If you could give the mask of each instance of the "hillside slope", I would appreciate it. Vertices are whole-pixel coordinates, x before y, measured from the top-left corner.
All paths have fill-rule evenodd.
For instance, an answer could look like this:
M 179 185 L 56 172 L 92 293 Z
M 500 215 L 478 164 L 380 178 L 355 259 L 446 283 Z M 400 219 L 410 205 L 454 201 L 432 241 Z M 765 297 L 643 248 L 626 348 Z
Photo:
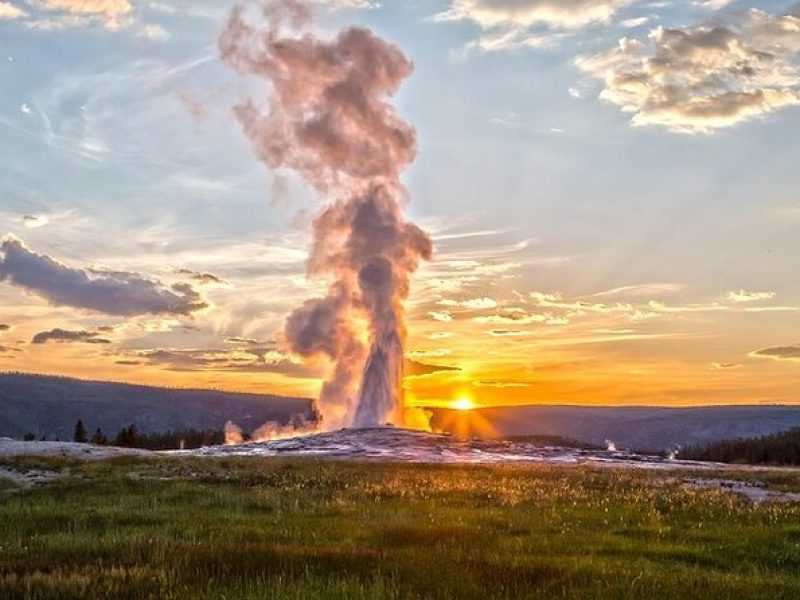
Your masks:
M 703 447 L 691 447 L 684 453 L 685 457 L 694 460 L 731 463 L 752 464 L 787 465 L 800 465 L 800 428 L 794 428 L 787 431 L 759 437 L 739 440 L 727 440 L 715 442 Z
M 434 424 L 447 430 L 454 429 L 459 420 L 483 424 L 482 435 L 488 435 L 487 423 L 493 430 L 493 435 L 503 437 L 526 435 L 557 435 L 596 445 L 605 444 L 606 440 L 614 441 L 617 447 L 660 452 L 671 449 L 674 445 L 687 446 L 699 446 L 722 440 L 758 437 L 800 427 L 800 407 L 788 406 L 715 406 L 692 408 L 550 406 L 524 406 L 479 409 L 474 416 L 460 414 L 456 411 L 435 410 Z
M 134 423 L 140 432 L 147 433 L 189 429 L 221 429 L 227 420 L 232 420 L 247 431 L 251 431 L 266 421 L 275 420 L 286 422 L 296 413 L 311 415 L 311 401 L 307 399 L 283 397 L 265 394 L 246 394 L 204 390 L 171 389 L 116 383 L 78 380 L 60 377 L 8 373 L 0 375 L 0 436 L 17 437 L 32 433 L 39 437 L 70 439 L 75 422 L 81 418 L 90 434 L 98 427 L 111 436 L 124 426 Z

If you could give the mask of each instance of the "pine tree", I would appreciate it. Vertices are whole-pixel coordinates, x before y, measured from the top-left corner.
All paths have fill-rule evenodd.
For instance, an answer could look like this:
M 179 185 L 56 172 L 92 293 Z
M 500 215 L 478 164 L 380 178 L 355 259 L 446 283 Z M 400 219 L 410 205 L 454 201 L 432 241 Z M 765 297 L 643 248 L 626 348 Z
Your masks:
M 87 443 L 88 439 L 87 438 L 86 431 L 82 420 L 78 420 L 75 426 L 73 437 L 73 441 L 79 443 Z
M 107 438 L 100 428 L 98 427 L 93 435 L 91 439 L 91 443 L 97 445 L 106 445 L 108 442 Z
M 125 447 L 129 445 L 128 431 L 127 427 L 123 427 L 117 434 L 115 438 L 114 445 L 121 447 Z
M 138 432 L 134 424 L 130 424 L 128 431 L 128 439 L 130 447 L 138 447 Z
M 115 439 L 114 445 L 122 447 L 137 447 L 138 441 L 138 434 L 134 424 L 132 424 L 127 427 L 124 427 L 120 430 Z

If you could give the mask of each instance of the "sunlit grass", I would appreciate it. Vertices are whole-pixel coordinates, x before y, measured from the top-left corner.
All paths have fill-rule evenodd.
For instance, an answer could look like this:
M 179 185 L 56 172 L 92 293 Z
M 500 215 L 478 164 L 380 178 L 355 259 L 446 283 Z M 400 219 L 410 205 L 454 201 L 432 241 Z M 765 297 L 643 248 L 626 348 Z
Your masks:
M 665 475 L 636 471 L 515 467 L 465 467 L 365 464 L 274 459 L 146 460 L 128 459 L 84 464 L 43 460 L 22 462 L 26 468 L 59 468 L 67 475 L 47 487 L 0 492 L 0 598 L 545 598 L 562 597 L 685 598 L 800 598 L 800 507 L 786 504 L 756 506 L 728 493 L 687 489 Z M 800 476 L 784 473 L 774 480 L 783 487 L 797 488 Z

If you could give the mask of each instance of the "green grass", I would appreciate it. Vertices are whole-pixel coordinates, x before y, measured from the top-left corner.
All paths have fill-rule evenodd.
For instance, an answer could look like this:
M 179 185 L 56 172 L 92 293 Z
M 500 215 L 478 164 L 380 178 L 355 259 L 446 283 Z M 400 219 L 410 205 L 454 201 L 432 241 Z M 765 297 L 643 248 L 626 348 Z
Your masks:
M 122 459 L 90 463 L 46 459 L 4 460 L 5 466 L 59 470 L 65 475 L 54 483 L 28 490 L 0 488 L 0 598 L 214 598 L 726 598 L 800 598 L 800 506 L 789 504 L 754 505 L 727 493 L 686 489 L 656 473 L 582 468 L 425 466 L 323 462 L 279 459 Z M 774 481 L 782 487 L 797 488 L 800 475 L 783 472 Z

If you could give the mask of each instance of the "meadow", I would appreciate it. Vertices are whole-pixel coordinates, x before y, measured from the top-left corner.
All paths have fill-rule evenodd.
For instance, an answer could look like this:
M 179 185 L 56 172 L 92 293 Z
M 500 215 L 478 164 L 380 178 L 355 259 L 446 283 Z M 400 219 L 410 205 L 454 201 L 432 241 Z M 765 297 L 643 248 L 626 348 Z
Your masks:
M 4 458 L 0 466 L 21 473 L 46 471 L 59 476 L 27 489 L 0 479 L 0 598 L 181 598 L 204 599 L 263 598 L 461 598 L 800 598 L 800 504 L 754 503 L 729 492 L 688 488 L 679 480 L 687 474 L 585 467 L 412 465 L 260 458 L 123 458 L 93 462 L 38 458 Z M 757 475 L 773 489 L 800 491 L 800 473 L 785 471 Z

